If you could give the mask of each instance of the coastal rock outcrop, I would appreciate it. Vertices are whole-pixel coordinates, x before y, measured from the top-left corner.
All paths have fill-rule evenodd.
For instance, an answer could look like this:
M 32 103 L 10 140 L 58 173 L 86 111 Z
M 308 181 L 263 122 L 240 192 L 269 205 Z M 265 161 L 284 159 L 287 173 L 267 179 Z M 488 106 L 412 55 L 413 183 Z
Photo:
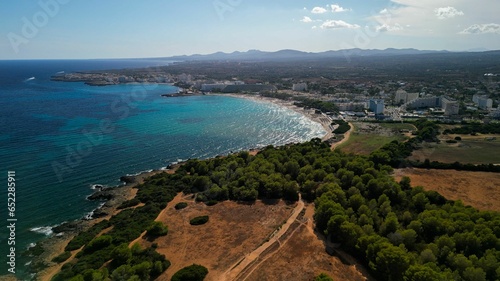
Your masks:
M 102 189 L 104 190 L 95 192 L 86 198 L 89 200 L 93 201 L 98 200 L 102 200 L 106 201 L 110 200 L 114 198 L 114 195 L 111 190 Z
M 127 184 L 136 183 L 136 177 L 132 176 L 122 176 L 121 178 L 120 176 L 120 181 L 125 183 Z

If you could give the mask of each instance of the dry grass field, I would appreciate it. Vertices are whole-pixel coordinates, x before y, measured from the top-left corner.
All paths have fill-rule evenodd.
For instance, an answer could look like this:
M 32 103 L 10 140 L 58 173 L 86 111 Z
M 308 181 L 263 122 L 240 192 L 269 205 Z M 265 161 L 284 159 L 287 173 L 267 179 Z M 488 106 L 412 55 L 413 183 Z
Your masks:
M 398 182 L 404 176 L 408 176 L 411 180 L 412 186 L 422 186 L 427 190 L 432 190 L 436 191 L 445 197 L 450 200 L 461 200 L 465 205 L 469 205 L 481 210 L 487 210 L 500 211 L 500 173 L 476 172 L 449 170 L 404 169 L 397 169 L 393 175 Z
M 422 149 L 414 151 L 410 159 L 413 160 L 418 160 L 422 162 L 428 159 L 431 161 L 437 161 L 447 163 L 459 162 L 464 164 L 468 163 L 477 164 L 500 164 L 500 136 L 496 135 L 480 135 L 476 136 L 464 135 L 442 135 L 438 137 L 442 140 L 440 144 L 432 143 L 424 143 Z M 446 143 L 447 140 L 452 140 L 456 137 L 461 137 L 462 140 L 457 143 Z
M 205 280 L 230 280 L 232 275 L 227 273 L 239 265 L 243 259 L 270 239 L 290 216 L 297 204 L 287 205 L 282 201 L 272 204 L 266 204 L 260 201 L 253 204 L 244 204 L 228 201 L 209 207 L 201 203 L 196 203 L 188 196 L 178 195 L 159 216 L 157 221 L 161 221 L 167 225 L 169 229 L 168 235 L 152 241 L 141 239 L 136 240 L 144 246 L 154 243 L 158 245 L 157 251 L 167 257 L 173 265 L 157 280 L 169 280 L 175 272 L 184 267 L 196 263 L 204 266 L 210 271 Z M 310 204 L 305 210 L 305 214 L 299 216 L 284 235 L 274 243 L 237 276 L 236 280 L 311 280 L 317 275 L 323 272 L 327 273 L 336 280 L 366 280 L 356 266 L 344 264 L 339 258 L 326 254 L 324 242 L 312 231 L 312 216 L 315 208 Z M 209 215 L 209 220 L 206 224 L 198 226 L 189 225 L 189 219 L 201 215 Z M 188 207 L 181 210 L 175 210 L 174 206 L 179 202 L 188 202 Z
M 391 124 L 381 123 L 372 123 L 357 122 L 353 123 L 354 127 L 347 140 L 337 147 L 344 152 L 364 155 L 368 155 L 377 149 L 394 140 L 403 141 L 409 137 L 400 133 L 401 129 L 410 130 L 416 130 L 413 125 L 402 123 L 404 124 L 395 123 Z

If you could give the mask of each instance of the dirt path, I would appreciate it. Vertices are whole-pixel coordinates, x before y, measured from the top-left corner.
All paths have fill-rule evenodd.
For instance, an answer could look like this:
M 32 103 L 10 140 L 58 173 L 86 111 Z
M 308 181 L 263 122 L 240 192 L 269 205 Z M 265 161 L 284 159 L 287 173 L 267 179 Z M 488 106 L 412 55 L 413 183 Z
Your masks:
M 340 141 L 332 144 L 331 147 L 332 150 L 334 150 L 339 146 L 344 143 L 348 141 L 349 138 L 351 133 L 354 129 L 354 128 L 353 124 L 349 122 L 350 130 L 348 131 L 344 134 L 344 138 Z
M 221 280 L 242 280 L 238 278 L 241 273 L 257 259 L 261 256 L 260 255 L 275 243 L 279 243 L 279 239 L 287 232 L 290 227 L 295 221 L 300 213 L 304 207 L 304 203 L 299 196 L 299 200 L 297 204 L 292 213 L 284 225 L 280 228 L 278 232 L 273 235 L 273 237 L 249 254 L 239 261 L 221 276 Z

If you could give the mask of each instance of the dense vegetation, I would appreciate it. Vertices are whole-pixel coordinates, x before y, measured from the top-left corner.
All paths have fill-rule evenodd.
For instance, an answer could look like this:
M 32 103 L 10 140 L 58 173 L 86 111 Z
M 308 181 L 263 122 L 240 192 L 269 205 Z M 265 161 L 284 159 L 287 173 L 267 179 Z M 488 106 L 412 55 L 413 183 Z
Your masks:
M 439 169 L 450 169 L 474 171 L 500 172 L 500 167 L 492 164 L 484 164 L 478 165 L 466 163 L 461 163 L 457 162 L 453 163 L 443 163 L 427 159 L 423 162 L 415 161 L 411 161 L 407 159 L 411 155 L 414 150 L 419 149 L 422 142 L 438 142 L 439 127 L 436 123 L 422 119 L 413 123 L 419 130 L 415 133 L 415 137 L 405 142 L 394 141 L 385 145 L 381 148 L 373 152 L 370 156 L 370 160 L 374 162 L 377 165 L 389 165 L 395 168 L 408 167 Z
M 318 229 L 326 233 L 333 241 L 341 243 L 343 248 L 357 257 L 371 269 L 374 275 L 383 280 L 478 280 L 494 280 L 500 276 L 496 269 L 500 266 L 500 217 L 498 213 L 477 211 L 458 202 L 450 202 L 435 192 L 426 192 L 421 188 L 410 188 L 409 179 L 405 178 L 401 183 L 396 183 L 389 174 L 392 170 L 390 166 L 407 157 L 418 143 L 435 138 L 438 132 L 433 122 L 421 121 L 415 124 L 420 130 L 414 139 L 406 143 L 393 142 L 368 157 L 348 155 L 330 151 L 327 145 L 316 139 L 308 143 L 278 148 L 268 147 L 256 156 L 251 156 L 245 153 L 203 161 L 191 160 L 177 173 L 178 183 L 187 192 L 198 192 L 206 198 L 215 199 L 254 200 L 258 198 L 283 198 L 293 201 L 298 190 L 308 200 L 316 200 L 317 209 L 315 217 Z
M 128 248 L 129 243 L 139 237 L 143 231 L 148 230 L 151 237 L 167 234 L 168 230 L 165 226 L 154 223 L 155 219 L 168 202 L 172 200 L 179 190 L 163 178 L 152 177 L 144 184 L 140 185 L 136 198 L 142 202 L 144 206 L 123 210 L 109 220 L 104 220 L 78 235 L 66 246 L 65 251 L 72 251 L 84 247 L 73 260 L 63 266 L 61 272 L 54 276 L 53 280 L 110 280 L 152 280 L 156 278 L 170 266 L 170 262 L 164 256 L 157 253 L 154 248 L 141 249 L 138 245 Z M 98 236 L 103 230 L 106 234 Z
M 339 125 L 339 127 L 335 130 L 332 132 L 338 134 L 343 134 L 347 132 L 351 129 L 350 125 L 346 121 L 339 119 L 341 120 L 334 120 L 332 121 L 332 125 Z
M 449 134 L 473 134 L 477 133 L 486 134 L 500 134 L 500 123 L 491 123 L 487 124 L 477 123 L 471 123 L 469 124 L 465 124 L 459 127 L 451 129 L 444 130 L 444 132 L 442 133 Z
M 346 155 L 338 151 L 331 151 L 327 144 L 318 139 L 305 143 L 276 148 L 269 146 L 253 157 L 247 152 L 205 160 L 190 159 L 173 174 L 162 173 L 154 176 L 138 187 L 137 198 L 145 205 L 123 210 L 108 221 L 104 221 L 79 235 L 68 244 L 67 251 L 85 246 L 74 260 L 64 266 L 54 280 L 104 280 L 153 279 L 169 267 L 169 262 L 152 248 L 145 249 L 135 246 L 131 249 L 127 246 L 145 230 L 161 233 L 167 228 L 153 222 L 161 210 L 180 191 L 187 193 L 197 193 L 196 198 L 201 201 L 217 201 L 230 200 L 253 201 L 259 198 L 284 199 L 290 201 L 297 201 L 301 192 L 303 198 L 316 203 L 316 228 L 367 265 L 375 276 L 383 280 L 495 280 L 500 278 L 500 214 L 492 212 L 481 212 L 457 202 L 448 201 L 435 192 L 426 192 L 421 188 L 411 188 L 408 177 L 397 184 L 390 175 L 393 166 L 404 160 L 420 142 L 433 139 L 438 132 L 433 123 L 422 122 L 415 124 L 420 130 L 415 138 L 405 143 L 393 142 L 368 156 Z M 95 237 L 104 230 L 104 235 Z
M 172 278 L 171 281 L 203 281 L 205 277 L 208 273 L 208 270 L 204 267 L 200 265 L 194 264 L 192 265 L 184 268 L 175 273 Z

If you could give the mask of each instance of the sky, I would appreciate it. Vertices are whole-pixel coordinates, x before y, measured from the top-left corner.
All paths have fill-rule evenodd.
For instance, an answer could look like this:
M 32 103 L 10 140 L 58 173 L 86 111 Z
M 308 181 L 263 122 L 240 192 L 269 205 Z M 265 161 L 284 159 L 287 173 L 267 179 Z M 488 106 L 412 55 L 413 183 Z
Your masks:
M 24 0 L 20 1 L 0 1 L 0 59 L 71 59 L 164 57 L 178 55 L 203 54 L 252 50 L 273 51 L 289 49 L 311 52 L 357 48 L 365 49 L 414 48 L 424 50 L 442 50 L 459 51 L 483 49 L 500 50 L 500 0 L 372 0 L 333 1 L 317 0 L 163 0 Z

